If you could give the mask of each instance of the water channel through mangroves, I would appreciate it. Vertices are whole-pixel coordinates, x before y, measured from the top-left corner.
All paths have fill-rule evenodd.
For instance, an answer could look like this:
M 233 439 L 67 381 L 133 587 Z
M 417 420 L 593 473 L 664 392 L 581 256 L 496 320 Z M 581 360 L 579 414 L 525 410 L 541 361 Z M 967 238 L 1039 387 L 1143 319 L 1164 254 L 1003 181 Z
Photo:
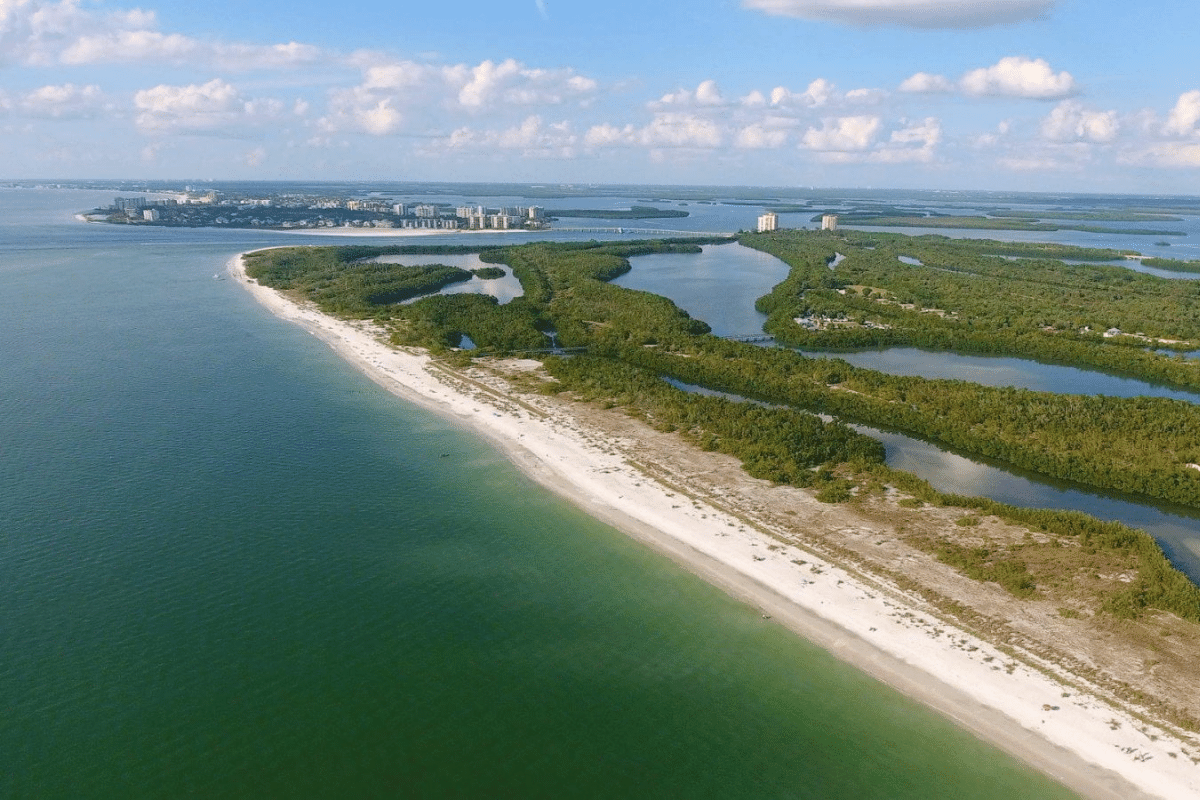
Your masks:
M 499 278 L 481 278 L 476 276 L 464 281 L 443 287 L 437 294 L 445 295 L 467 293 L 489 295 L 496 298 L 502 306 L 523 294 L 523 289 L 509 268 L 501 266 L 506 275 Z M 370 260 L 379 263 L 396 263 L 410 266 L 439 264 L 473 271 L 489 267 L 499 266 L 483 262 L 477 254 L 457 254 L 435 255 L 422 254 L 410 255 L 384 255 Z M 407 302 L 416 302 L 419 297 Z
M 961 454 L 900 433 L 852 425 L 884 443 L 888 465 L 918 475 L 942 492 L 989 498 L 1019 507 L 1079 510 L 1105 520 L 1114 520 L 1142 529 L 1153 535 L 1176 566 L 1200 583 L 1200 510 L 1096 489 L 1027 472 L 999 462 Z M 767 293 L 788 274 L 787 266 L 774 257 L 737 244 L 705 246 L 702 255 L 656 254 L 631 258 L 633 269 L 614 283 L 666 296 L 697 319 L 710 323 L 715 335 L 736 336 L 759 332 L 766 317 L 754 309 L 754 300 Z M 991 386 L 1005 386 L 1060 393 L 1166 397 L 1195 403 L 1200 402 L 1200 394 L 1102 372 L 1009 357 L 963 355 L 898 347 L 848 352 L 803 352 L 808 356 L 841 358 L 856 366 L 892 374 L 967 380 Z

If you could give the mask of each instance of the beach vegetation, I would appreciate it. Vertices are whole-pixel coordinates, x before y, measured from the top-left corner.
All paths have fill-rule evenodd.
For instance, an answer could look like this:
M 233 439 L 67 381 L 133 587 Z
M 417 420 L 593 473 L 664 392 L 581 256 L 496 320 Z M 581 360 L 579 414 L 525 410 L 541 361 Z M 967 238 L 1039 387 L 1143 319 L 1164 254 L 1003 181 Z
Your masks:
M 1008 553 L 984 546 L 966 546 L 943 538 L 934 546 L 938 560 L 955 567 L 968 576 L 976 580 L 997 583 L 1015 596 L 1024 599 L 1033 597 L 1037 590 L 1036 584 L 1025 563 Z
M 406 266 L 399 264 L 364 262 L 356 257 L 365 248 L 311 248 L 297 247 L 262 251 L 246 256 L 246 274 L 266 285 L 297 294 L 316 304 L 324 312 L 353 317 L 383 319 L 391 316 L 397 304 L 441 289 L 450 284 L 471 279 L 470 271 L 443 265 L 426 265 Z
M 815 468 L 851 462 L 881 464 L 884 456 L 882 444 L 839 423 L 824 421 L 812 414 L 788 408 L 769 408 L 713 396 L 700 396 L 678 389 L 651 372 L 613 359 L 578 356 L 569 358 L 551 358 L 546 361 L 547 370 L 563 388 L 578 397 L 614 407 L 637 408 L 656 425 L 672 425 L 703 450 L 723 452 L 738 457 L 749 474 L 772 482 L 801 486 L 819 485 L 829 491 L 829 503 L 847 500 L 852 483 Z

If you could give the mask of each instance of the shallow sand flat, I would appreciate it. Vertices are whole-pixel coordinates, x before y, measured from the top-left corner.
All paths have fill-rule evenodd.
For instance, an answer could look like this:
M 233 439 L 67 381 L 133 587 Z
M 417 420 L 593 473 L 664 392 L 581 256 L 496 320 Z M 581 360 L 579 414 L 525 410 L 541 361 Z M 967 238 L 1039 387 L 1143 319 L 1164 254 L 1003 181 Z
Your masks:
M 857 667 L 943 713 L 963 726 L 1090 798 L 1200 798 L 1200 769 L 1187 755 L 1200 756 L 1200 743 L 1139 719 L 1109 703 L 1103 690 L 1027 653 L 1018 658 L 938 618 L 919 598 L 773 537 L 745 497 L 681 496 L 681 485 L 632 464 L 644 458 L 646 437 L 667 436 L 628 423 L 618 432 L 598 428 L 569 401 L 513 391 L 503 378 L 482 369 L 451 371 L 419 352 L 395 349 L 381 342 L 369 324 L 336 320 L 246 279 L 239 256 L 228 267 L 272 313 L 303 326 L 387 389 L 422 406 L 459 420 L 498 444 L 528 474 L 591 513 L 643 541 L 709 581 Z M 774 488 L 763 482 L 763 505 L 771 504 L 770 492 L 786 491 L 802 512 L 795 525 L 836 530 L 857 524 L 852 511 L 818 502 L 799 490 Z M 509 373 L 536 369 L 536 362 L 506 362 Z M 686 457 L 720 460 L 728 457 L 692 451 Z

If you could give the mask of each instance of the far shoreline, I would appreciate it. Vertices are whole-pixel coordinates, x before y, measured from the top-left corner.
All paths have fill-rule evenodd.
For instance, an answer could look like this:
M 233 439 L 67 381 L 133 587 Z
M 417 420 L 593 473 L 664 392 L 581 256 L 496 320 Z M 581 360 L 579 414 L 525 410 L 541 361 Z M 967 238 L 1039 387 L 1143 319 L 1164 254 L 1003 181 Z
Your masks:
M 821 580 L 803 572 L 788 558 L 759 559 L 761 536 L 731 537 L 727 509 L 706 504 L 703 517 L 672 502 L 669 488 L 587 441 L 587 434 L 573 420 L 550 422 L 551 404 L 527 412 L 514 408 L 507 394 L 473 374 L 448 370 L 423 353 L 397 350 L 380 342 L 369 326 L 335 319 L 292 301 L 246 278 L 240 254 L 230 261 L 229 270 L 272 314 L 305 327 L 332 347 L 335 352 L 394 394 L 468 427 L 499 446 L 518 468 L 587 512 L 652 547 L 730 595 L 763 611 L 802 637 L 945 716 L 967 730 L 1088 798 L 1187 798 L 1200 794 L 1200 776 L 1178 761 L 1165 777 L 1159 767 L 1172 767 L 1161 736 L 1162 757 L 1152 769 L 1143 762 L 1122 762 L 1119 773 L 1108 768 L 1110 749 L 1122 742 L 1105 721 L 1119 713 L 1102 702 L 1072 706 L 1070 717 L 1058 711 L 1056 720 L 1039 720 L 1062 686 L 1038 671 L 1023 669 L 1001 676 L 983 662 L 983 652 L 997 653 L 988 643 L 956 630 L 951 638 L 973 639 L 974 658 L 922 632 L 897 629 L 889 606 L 871 594 L 879 589 L 833 564 L 823 564 Z M 838 524 L 836 509 L 813 506 L 825 524 Z M 821 560 L 808 551 L 794 550 L 809 563 Z M 515 400 L 528 410 L 530 397 Z
M 248 231 L 255 232 L 316 236 L 358 238 L 400 238 L 434 236 L 447 236 L 489 234 L 509 234 L 539 232 L 523 229 L 501 229 L 461 230 L 410 228 L 360 228 L 343 226 L 327 228 L 296 228 L 240 227 L 213 225 L 187 226 L 165 225 L 147 225 L 140 223 L 114 223 L 99 219 L 95 219 L 84 213 L 78 213 L 73 216 L 78 221 L 85 223 L 118 227 L 129 227 L 163 229 L 226 230 L 244 233 Z M 541 232 L 553 232 L 552 228 Z

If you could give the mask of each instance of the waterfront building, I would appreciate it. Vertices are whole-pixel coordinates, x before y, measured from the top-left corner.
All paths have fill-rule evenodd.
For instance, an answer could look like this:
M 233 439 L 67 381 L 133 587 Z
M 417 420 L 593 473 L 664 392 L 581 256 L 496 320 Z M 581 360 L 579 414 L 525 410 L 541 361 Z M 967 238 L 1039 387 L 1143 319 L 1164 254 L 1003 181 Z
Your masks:
M 821 223 L 821 230 L 828 230 L 832 231 L 837 230 L 838 222 L 838 216 L 834 214 L 826 214 L 822 216 Z
M 758 217 L 757 224 L 757 232 L 761 233 L 766 232 L 770 232 L 778 230 L 778 216 L 773 212 L 768 212 Z

